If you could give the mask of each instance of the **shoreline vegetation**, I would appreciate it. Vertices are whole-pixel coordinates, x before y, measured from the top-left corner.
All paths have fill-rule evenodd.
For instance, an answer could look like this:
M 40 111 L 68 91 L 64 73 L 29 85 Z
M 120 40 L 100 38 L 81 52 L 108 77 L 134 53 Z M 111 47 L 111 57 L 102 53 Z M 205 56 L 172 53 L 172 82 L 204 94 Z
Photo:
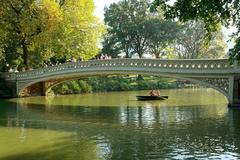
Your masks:
M 110 76 L 92 77 L 64 82 L 52 88 L 49 94 L 52 95 L 67 95 L 72 94 L 93 93 L 103 92 L 120 91 L 128 91 L 141 90 L 162 89 L 188 88 L 194 86 L 196 86 L 188 81 L 176 80 L 175 79 L 159 77 L 147 76 L 137 75 L 139 76 L 126 75 L 128 76 Z

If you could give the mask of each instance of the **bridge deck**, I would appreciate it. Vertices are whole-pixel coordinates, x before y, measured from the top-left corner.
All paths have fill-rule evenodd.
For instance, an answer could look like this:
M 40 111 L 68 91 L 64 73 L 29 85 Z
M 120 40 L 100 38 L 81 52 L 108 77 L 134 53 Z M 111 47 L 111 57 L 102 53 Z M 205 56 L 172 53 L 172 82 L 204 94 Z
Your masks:
M 107 71 L 124 71 L 136 73 L 139 72 L 159 72 L 167 74 L 180 74 L 205 75 L 207 74 L 208 76 L 212 74 L 216 76 L 217 75 L 222 75 L 239 73 L 239 69 L 238 69 L 232 65 L 230 65 L 228 59 L 206 60 L 169 60 L 147 59 L 113 59 L 109 60 L 96 60 L 62 64 L 45 68 L 36 69 L 31 71 L 22 72 L 14 73 L 2 73 L 2 77 L 9 81 L 14 80 L 22 81 L 45 77 L 52 76 L 62 75 L 75 72 L 85 72 L 98 71 L 99 73 Z

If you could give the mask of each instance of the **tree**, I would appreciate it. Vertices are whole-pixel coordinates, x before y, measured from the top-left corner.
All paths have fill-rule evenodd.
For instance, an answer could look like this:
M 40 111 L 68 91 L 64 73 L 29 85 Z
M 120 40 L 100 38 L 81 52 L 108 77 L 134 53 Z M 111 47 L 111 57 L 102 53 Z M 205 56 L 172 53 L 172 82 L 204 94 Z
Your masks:
M 131 47 L 132 39 L 129 28 L 130 27 L 132 26 L 131 15 L 132 15 L 134 10 L 134 6 L 131 5 L 129 1 L 123 1 L 119 1 L 121 2 L 111 4 L 109 7 L 104 9 L 105 11 L 104 15 L 105 17 L 104 19 L 105 23 L 108 27 L 107 29 L 108 33 L 105 39 L 105 44 L 103 50 L 105 50 L 114 55 L 114 52 L 111 52 L 111 50 L 106 49 L 108 48 L 112 48 L 108 46 L 114 46 L 114 51 L 116 50 L 120 50 L 121 52 L 125 53 L 127 59 L 131 56 L 132 52 Z
M 124 0 L 117 3 L 112 4 L 109 8 L 105 8 L 105 20 L 104 18 L 105 23 L 109 26 L 108 31 L 109 34 L 108 37 L 112 37 L 111 39 L 115 41 L 115 46 L 117 50 L 120 50 L 125 53 L 127 58 L 128 58 L 133 54 L 137 54 L 141 59 L 146 51 L 148 46 L 147 45 L 148 32 L 146 29 L 146 24 L 147 26 L 146 19 L 147 21 L 149 11 L 148 10 L 148 1 L 146 0 Z M 109 43 L 109 44 L 113 44 L 114 43 Z
M 203 58 L 223 58 L 227 56 L 226 54 L 227 46 L 226 42 L 224 41 L 224 37 L 222 32 L 217 32 L 213 34 L 213 37 L 209 43 L 208 47 L 205 51 L 205 54 L 202 55 L 204 55 Z
M 112 34 L 107 33 L 106 35 L 105 33 L 104 41 L 102 43 L 102 47 L 103 45 L 101 52 L 101 54 L 104 54 L 111 55 L 112 58 L 117 58 L 121 53 L 121 48 L 119 44 L 116 39 L 115 40 L 113 36 L 110 35 Z M 129 54 L 127 49 L 126 59 L 127 57 L 128 59 L 130 55 Z
M 182 59 L 195 59 L 199 58 L 200 55 L 205 47 L 207 47 L 205 41 L 205 31 L 201 23 L 187 22 L 182 29 L 179 35 L 176 40 L 175 48 L 179 58 Z
M 166 21 L 161 18 L 160 14 L 151 14 L 148 9 L 149 4 L 147 0 L 124 0 L 117 3 L 112 4 L 109 8 L 105 8 L 105 22 L 108 26 L 108 33 L 105 39 L 103 51 L 110 52 L 114 57 L 116 52 L 122 52 L 126 54 L 126 57 L 130 57 L 131 54 L 137 54 L 141 59 L 146 52 L 150 53 L 154 55 L 159 58 L 162 52 L 161 52 L 168 44 L 172 42 L 175 36 L 177 29 L 177 23 L 170 21 Z
M 175 51 L 180 59 L 189 59 L 210 58 L 218 58 L 223 57 L 226 47 L 226 45 L 223 39 L 223 36 L 221 32 L 216 32 L 212 35 L 212 39 L 211 41 L 207 43 L 206 40 L 206 31 L 204 27 L 204 23 L 200 22 L 189 21 L 184 24 L 177 37 L 174 45 Z
M 33 52 L 39 45 L 43 45 L 43 41 L 47 42 L 49 36 L 59 23 L 61 20 L 61 14 L 58 7 L 54 1 L 46 0 L 41 1 L 29 0 L 6 0 L 0 2 L 0 32 L 5 34 L 0 36 L 4 38 L 1 42 L 1 46 L 7 54 L 16 54 L 20 56 L 24 64 L 29 68 L 29 63 Z
M 5 54 L 6 60 L 8 63 L 13 59 L 17 59 L 20 63 L 24 64 L 27 68 L 32 67 L 37 67 L 42 64 L 44 60 L 48 60 L 51 56 L 64 57 L 62 56 L 71 57 L 81 57 L 84 59 L 89 59 L 96 55 L 99 49 L 97 45 L 104 30 L 103 24 L 99 23 L 97 18 L 93 16 L 94 5 L 92 0 L 67 0 L 69 1 L 61 0 L 57 1 L 53 0 L 5 0 L 0 2 L 0 44 L 1 52 Z
M 147 29 L 149 33 L 148 42 L 148 49 L 149 53 L 155 56 L 155 58 L 159 58 L 166 54 L 166 52 L 165 50 L 167 46 L 174 42 L 174 40 L 178 37 L 178 33 L 180 29 L 180 27 L 176 22 L 168 21 L 161 19 L 157 18 L 159 17 L 154 17 L 148 20 L 147 19 L 147 24 L 146 31 Z
M 230 58 L 240 60 L 240 35 L 239 37 L 240 29 L 240 11 L 239 13 L 240 5 L 240 1 L 238 0 L 213 0 L 209 1 L 203 0 L 178 0 L 172 5 L 170 5 L 169 0 L 154 0 L 152 4 L 151 9 L 153 10 L 159 7 L 164 11 L 165 15 L 165 17 L 170 18 L 177 18 L 181 21 L 196 20 L 201 20 L 205 23 L 205 27 L 209 34 L 212 32 L 219 30 L 219 25 L 220 23 L 227 27 L 231 25 L 236 27 L 237 29 L 238 27 L 236 42 L 235 47 L 231 50 L 230 51 Z
M 61 7 L 63 14 L 63 20 L 59 28 L 57 36 L 56 35 L 55 53 L 60 57 L 66 56 L 66 58 L 74 57 L 79 58 L 80 57 L 85 60 L 90 59 L 95 56 L 100 51 L 98 46 L 100 42 L 102 36 L 105 31 L 105 25 L 101 24 L 98 18 L 93 15 L 94 9 L 94 5 L 93 0 L 69 0 L 67 1 L 60 1 Z
M 129 16 L 130 20 L 132 21 L 132 25 L 130 29 L 129 29 L 130 31 L 132 43 L 132 48 L 134 53 L 135 53 L 140 57 L 138 58 L 143 58 L 143 54 L 147 51 L 148 45 L 147 46 L 149 35 L 150 37 L 149 32 L 146 28 L 147 27 L 147 23 L 146 19 L 147 19 L 149 13 L 148 8 L 148 2 L 145 0 L 131 0 L 130 3 L 131 6 L 134 6 L 134 9 Z

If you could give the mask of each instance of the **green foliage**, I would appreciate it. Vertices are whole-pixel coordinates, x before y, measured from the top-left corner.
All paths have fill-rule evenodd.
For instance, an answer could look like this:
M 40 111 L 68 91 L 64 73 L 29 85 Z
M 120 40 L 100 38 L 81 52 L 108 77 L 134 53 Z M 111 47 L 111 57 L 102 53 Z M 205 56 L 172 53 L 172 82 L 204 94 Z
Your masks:
M 233 49 L 230 50 L 230 56 L 229 54 L 230 58 L 230 60 L 233 64 L 235 60 L 238 60 L 238 64 L 240 60 L 240 38 L 239 36 L 236 40 L 236 43 Z
M 137 87 L 138 90 L 142 90 L 148 88 L 149 89 L 150 88 L 151 90 L 150 85 L 148 82 L 144 81 L 138 81 L 137 86 Z
M 104 27 L 94 15 L 93 17 L 94 7 L 93 0 L 70 0 L 66 1 L 44 0 L 39 1 L 39 0 L 5 0 L 0 2 L 0 60 L 5 59 L 9 64 L 13 60 L 18 60 L 20 64 L 24 64 L 27 68 L 32 67 L 38 67 L 42 65 L 43 61 L 47 61 L 51 57 L 55 56 L 59 58 L 66 56 L 67 58 L 71 57 L 89 59 L 95 56 L 99 50 L 99 46 L 98 48 L 100 38 L 104 32 Z
M 104 41 L 102 43 L 102 48 L 101 53 L 104 54 L 111 55 L 112 58 L 118 58 L 118 57 L 121 53 L 121 49 L 120 45 L 117 40 L 117 39 L 110 35 L 112 34 L 108 33 L 107 33 L 104 38 Z M 126 55 L 127 59 L 129 56 L 128 49 L 127 51 L 127 57 Z
M 136 54 L 141 58 L 148 51 L 159 59 L 161 50 L 167 46 L 167 44 L 171 43 L 175 37 L 174 35 L 177 30 L 177 24 L 171 21 L 166 21 L 162 19 L 160 14 L 151 14 L 148 9 L 149 4 L 147 0 L 132 0 L 124 1 L 126 0 L 114 3 L 107 8 L 105 8 L 105 17 L 104 21 L 108 27 L 108 32 L 106 36 L 103 44 L 103 48 L 102 52 L 108 53 L 115 57 L 120 53 L 124 53 L 127 58 L 131 57 L 131 55 Z
M 61 93 L 65 94 L 69 93 L 69 89 L 68 85 L 64 84 L 61 86 Z
M 151 7 L 152 10 L 156 9 L 159 6 L 164 12 L 165 17 L 168 18 L 179 18 L 180 21 L 187 21 L 191 19 L 197 19 L 202 20 L 205 22 L 207 30 L 210 31 L 216 31 L 219 29 L 218 26 L 219 22 L 221 22 L 225 24 L 229 24 L 230 22 L 231 15 L 230 14 L 231 10 L 227 7 L 232 3 L 235 9 L 239 8 L 239 4 L 236 3 L 240 2 L 237 0 L 233 3 L 229 1 L 223 0 L 206 1 L 204 0 L 177 0 L 173 5 L 169 5 L 168 0 L 154 0 Z
M 0 48 L 0 62 L 4 60 L 5 59 L 4 50 L 3 48 Z
M 122 1 L 120 2 L 111 4 L 109 8 L 105 8 L 105 16 L 104 20 L 107 26 L 108 25 L 109 26 L 107 30 L 108 32 L 105 39 L 106 39 L 104 43 L 104 49 L 114 57 L 115 53 L 108 49 L 109 48 L 113 48 L 113 51 L 119 50 L 124 53 L 126 54 L 126 58 L 129 58 L 131 55 L 131 34 L 129 28 L 131 25 L 132 27 L 132 21 L 129 17 L 134 13 L 131 12 L 135 11 L 133 6 L 130 5 L 128 1 Z
M 174 48 L 173 52 L 175 52 L 180 59 L 190 59 L 211 58 L 219 58 L 224 56 L 225 54 L 226 44 L 224 41 L 223 35 L 221 32 L 217 32 L 213 33 L 212 37 L 213 38 L 209 41 L 206 40 L 206 35 L 207 33 L 202 22 L 197 21 L 199 22 L 188 21 L 182 25 L 182 27 L 176 39 L 174 44 Z
M 176 2 L 172 5 L 170 5 L 168 0 L 154 0 L 152 4 L 151 9 L 156 11 L 157 8 L 162 8 L 160 9 L 164 11 L 165 18 L 170 18 L 172 19 L 177 18 L 181 21 L 185 22 L 189 20 L 200 20 L 204 22 L 205 23 L 205 27 L 208 33 L 209 38 L 210 37 L 212 32 L 218 31 L 220 29 L 219 26 L 220 23 L 225 26 L 227 27 L 232 26 L 236 27 L 238 30 L 236 36 L 237 38 L 235 46 L 231 51 L 230 49 L 230 59 L 233 60 L 235 59 L 240 60 L 240 49 L 239 45 L 240 27 L 240 11 L 239 13 L 240 5 L 240 1 L 238 0 L 214 0 L 210 1 L 202 0 L 176 0 Z
M 202 57 L 207 58 L 224 58 L 226 55 L 227 45 L 225 41 L 224 42 L 224 37 L 222 32 L 215 32 L 214 34 L 213 32 L 213 37 L 209 43 L 209 46 L 206 48 L 205 53 Z
M 159 58 L 165 55 L 166 53 L 166 47 L 174 42 L 174 40 L 178 37 L 178 33 L 180 32 L 181 27 L 175 22 L 163 20 L 161 17 L 154 17 L 148 20 L 147 19 L 147 24 L 146 29 L 147 29 L 149 33 L 148 44 L 149 47 L 148 47 L 150 54 L 151 54 L 156 57 L 154 58 Z
M 81 92 L 81 88 L 80 85 L 78 85 L 77 81 L 72 80 L 71 82 L 70 80 L 69 86 L 69 90 L 70 88 L 73 92 L 74 93 L 80 93 Z
M 89 85 L 86 81 L 80 80 L 78 81 L 79 87 L 80 89 L 81 87 L 81 91 L 84 93 L 88 93 L 92 91 L 92 86 Z
M 169 81 L 169 79 L 166 79 L 154 77 L 142 77 L 139 81 L 137 77 L 111 76 L 104 76 L 102 77 L 92 77 L 84 79 L 68 81 L 54 87 L 52 89 L 55 94 L 74 94 L 83 93 L 96 92 L 117 91 L 124 91 L 137 90 L 156 89 L 173 88 L 177 88 L 177 85 L 175 81 Z
M 136 80 L 139 81 L 144 81 L 144 77 L 142 75 L 138 75 Z
M 91 59 L 93 57 L 100 51 L 98 47 L 100 39 L 105 30 L 105 28 L 95 16 L 93 16 L 94 9 L 94 5 L 93 0 L 69 0 L 62 3 L 61 10 L 63 14 L 63 20 L 61 24 L 57 34 L 55 43 L 56 47 L 54 48 L 57 56 L 61 57 L 66 56 L 66 58 L 74 57 L 77 59 L 80 57 L 85 60 Z
M 211 42 L 208 42 L 206 38 L 207 32 L 202 22 L 198 22 L 188 21 L 182 24 L 169 20 L 164 20 L 162 11 L 159 9 L 157 13 L 151 14 L 148 10 L 148 1 L 144 0 L 139 1 L 134 0 L 122 1 L 112 4 L 109 8 L 105 8 L 105 23 L 109 26 L 108 33 L 103 46 L 103 52 L 111 53 L 115 58 L 118 53 L 124 52 L 128 58 L 132 54 L 136 53 L 141 59 L 144 54 L 148 52 L 157 58 L 166 57 L 170 57 L 186 59 L 209 58 L 218 58 L 223 57 L 226 46 L 223 39 L 223 35 L 219 32 L 213 33 Z M 176 56 L 170 56 L 170 53 L 177 54 Z M 169 53 L 171 46 L 173 46 Z
M 38 48 L 42 46 L 47 43 L 53 32 L 61 20 L 61 14 L 58 5 L 54 1 L 50 0 L 34 1 L 36 0 L 21 0 L 23 1 L 15 0 L 10 1 L 1 1 L 0 10 L 0 34 L 4 34 L 0 36 L 5 38 L 1 42 L 1 46 L 4 50 L 6 54 L 14 54 L 13 58 L 17 58 L 21 57 L 21 59 L 26 66 L 30 66 L 30 62 L 33 58 L 36 53 L 39 61 L 41 58 L 40 52 L 36 52 Z
M 120 53 L 125 53 L 126 57 L 129 57 L 133 54 L 137 54 L 141 59 L 145 53 L 149 53 L 157 58 L 166 57 L 170 57 L 186 59 L 209 58 L 219 58 L 224 56 L 226 47 L 221 32 L 214 33 L 210 42 L 207 38 L 207 32 L 204 27 L 204 23 L 200 21 L 196 22 L 191 21 L 187 21 L 184 23 L 180 23 L 173 20 L 165 20 L 161 9 L 159 9 L 157 13 L 150 13 L 148 9 L 148 0 L 129 0 L 127 1 L 120 1 L 109 6 L 109 8 L 105 8 L 105 22 L 108 26 L 108 33 L 105 38 L 102 52 L 110 54 L 115 58 Z M 170 56 L 169 53 L 178 54 L 174 56 Z M 217 25 L 218 29 L 220 29 L 220 25 Z M 170 53 L 169 49 L 173 46 Z

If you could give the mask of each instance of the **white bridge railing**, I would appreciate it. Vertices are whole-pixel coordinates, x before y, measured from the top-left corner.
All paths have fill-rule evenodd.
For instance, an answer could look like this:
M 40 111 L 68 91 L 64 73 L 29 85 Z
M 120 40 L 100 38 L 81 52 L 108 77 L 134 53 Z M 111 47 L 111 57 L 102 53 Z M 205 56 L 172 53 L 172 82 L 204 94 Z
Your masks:
M 29 80 L 40 77 L 51 75 L 62 74 L 70 72 L 77 71 L 92 69 L 108 69 L 115 70 L 119 68 L 129 68 L 129 69 L 133 68 L 152 69 L 156 70 L 156 69 L 174 72 L 188 71 L 189 72 L 200 71 L 204 74 L 204 71 L 210 71 L 214 72 L 215 71 L 230 70 L 234 69 L 234 66 L 229 64 L 229 62 L 227 59 L 205 60 L 169 60 L 147 59 L 113 59 L 109 60 L 97 60 L 77 62 L 67 63 L 49 67 L 23 72 L 13 73 L 3 73 L 2 76 L 6 80 Z

